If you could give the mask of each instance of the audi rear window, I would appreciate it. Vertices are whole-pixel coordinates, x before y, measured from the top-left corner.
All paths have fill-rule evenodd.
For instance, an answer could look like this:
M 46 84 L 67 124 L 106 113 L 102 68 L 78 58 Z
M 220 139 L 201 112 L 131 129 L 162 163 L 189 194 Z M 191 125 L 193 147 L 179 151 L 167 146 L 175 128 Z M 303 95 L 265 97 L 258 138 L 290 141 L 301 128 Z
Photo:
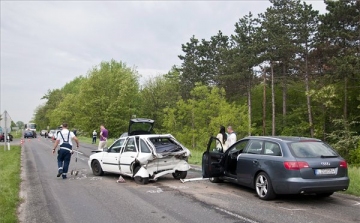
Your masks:
M 318 158 L 320 157 L 324 158 L 333 157 L 338 157 L 338 155 L 330 146 L 323 142 L 307 141 L 303 142 L 299 141 L 301 142 L 297 142 L 289 143 L 289 147 L 291 152 L 295 157 L 302 158 Z

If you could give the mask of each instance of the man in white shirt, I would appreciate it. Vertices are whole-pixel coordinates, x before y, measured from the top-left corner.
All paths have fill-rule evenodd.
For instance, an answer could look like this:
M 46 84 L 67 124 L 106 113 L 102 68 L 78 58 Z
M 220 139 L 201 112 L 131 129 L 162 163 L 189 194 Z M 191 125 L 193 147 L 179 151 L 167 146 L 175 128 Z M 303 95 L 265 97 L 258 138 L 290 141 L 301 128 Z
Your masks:
M 227 129 L 228 134 L 226 143 L 226 147 L 228 148 L 236 142 L 237 138 L 236 139 L 236 134 L 233 130 L 232 126 L 228 126 Z
M 69 167 L 71 156 L 73 152 L 72 147 L 72 140 L 76 141 L 77 147 L 78 149 L 79 147 L 79 142 L 77 138 L 74 134 L 73 132 L 69 131 L 67 127 L 68 127 L 67 123 L 63 123 L 62 128 L 62 130 L 57 132 L 56 136 L 56 140 L 52 152 L 54 154 L 58 145 L 60 144 L 60 147 L 58 151 L 58 155 L 57 159 L 58 163 L 58 172 L 57 177 L 61 177 L 59 176 L 62 175 L 62 178 L 65 179 L 67 178 L 68 167 Z

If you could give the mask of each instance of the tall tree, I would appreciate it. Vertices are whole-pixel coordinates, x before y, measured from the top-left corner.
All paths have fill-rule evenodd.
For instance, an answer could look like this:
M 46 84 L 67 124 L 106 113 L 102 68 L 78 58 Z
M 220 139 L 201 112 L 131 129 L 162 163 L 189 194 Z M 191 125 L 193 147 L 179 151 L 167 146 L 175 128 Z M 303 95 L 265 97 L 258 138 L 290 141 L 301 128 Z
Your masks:
M 142 116 L 154 119 L 156 122 L 155 127 L 157 132 L 163 132 L 162 128 L 164 120 L 164 109 L 168 107 L 174 107 L 179 99 L 180 97 L 179 74 L 175 67 L 165 75 L 156 77 L 148 80 L 141 90 L 141 96 L 142 102 L 141 104 Z
M 119 137 L 119 135 L 127 130 L 128 124 L 128 120 L 139 112 L 139 104 L 140 102 L 138 76 L 137 72 L 126 66 L 126 64 L 120 61 L 111 60 L 110 62 L 103 62 L 98 66 L 95 67 L 89 72 L 86 80 L 82 82 L 78 99 L 79 108 L 75 115 L 77 125 L 82 129 L 90 134 L 94 128 L 96 128 L 103 124 L 108 128 L 110 137 Z
M 327 7 L 328 13 L 320 16 L 321 24 L 319 28 L 318 38 L 323 41 L 319 46 L 322 50 L 323 54 L 321 54 L 324 68 L 325 66 L 324 72 L 330 83 L 336 84 L 342 92 L 342 112 L 337 118 L 343 118 L 345 123 L 349 123 L 349 115 L 353 119 L 358 111 L 356 101 L 351 99 L 357 98 L 360 76 L 358 71 L 360 67 L 360 27 L 360 1 L 352 0 L 347 1 L 325 1 Z M 355 125 L 355 126 L 360 132 L 360 125 Z M 350 99 L 353 103 L 348 103 Z
M 294 27 L 296 32 L 295 39 L 296 37 L 296 43 L 298 47 L 297 53 L 298 57 L 298 69 L 303 77 L 305 84 L 306 100 L 308 115 L 309 124 L 310 132 L 311 137 L 314 137 L 314 127 L 312 110 L 311 101 L 311 95 L 309 94 L 310 88 L 310 78 L 316 71 L 312 69 L 309 63 L 309 55 L 314 49 L 316 43 L 315 41 L 315 37 L 319 23 L 318 20 L 318 11 L 313 10 L 311 5 L 307 5 L 305 1 L 302 5 L 297 5 L 297 12 L 296 16 L 298 20 Z
M 251 135 L 252 117 L 252 103 L 251 91 L 255 77 L 253 68 L 260 63 L 259 58 L 260 51 L 259 40 L 259 23 L 258 19 L 254 18 L 251 12 L 239 20 L 235 25 L 235 35 L 231 36 L 234 43 L 234 50 L 236 51 L 235 62 L 239 65 L 237 66 L 238 70 L 237 71 L 240 75 L 241 82 L 245 84 L 246 93 L 247 97 L 248 113 L 248 134 Z
M 286 125 L 285 121 L 287 113 L 287 95 L 288 77 L 291 73 L 291 68 L 292 62 L 295 57 L 296 48 L 293 40 L 294 36 L 294 29 L 293 27 L 296 20 L 296 13 L 297 7 L 300 3 L 300 0 L 270 0 L 272 6 L 268 8 L 265 13 L 260 14 L 263 36 L 265 45 L 263 55 L 264 60 L 273 65 L 273 69 L 278 67 L 282 69 L 276 69 L 277 72 L 273 73 L 275 79 L 278 79 L 282 86 L 282 126 Z

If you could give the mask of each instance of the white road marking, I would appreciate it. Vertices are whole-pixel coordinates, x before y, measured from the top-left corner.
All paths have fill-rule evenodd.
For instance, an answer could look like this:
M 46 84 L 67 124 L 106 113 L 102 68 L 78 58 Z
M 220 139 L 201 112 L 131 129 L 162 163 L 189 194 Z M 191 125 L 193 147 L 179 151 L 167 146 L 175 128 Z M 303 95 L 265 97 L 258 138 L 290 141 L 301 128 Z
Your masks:
M 279 208 L 290 211 L 304 211 L 307 209 L 294 209 L 282 207 L 279 207 Z
M 353 205 L 355 206 L 360 205 L 360 202 L 356 202 L 357 203 Z
M 161 193 L 164 191 L 160 188 L 156 188 L 156 190 L 152 190 L 146 192 L 148 193 Z
M 241 216 L 237 214 L 221 208 L 217 207 L 214 208 L 216 209 L 232 216 L 245 221 L 252 223 L 260 223 L 258 222 L 245 217 Z
M 175 189 L 187 189 L 190 187 L 184 186 L 169 186 L 170 188 Z

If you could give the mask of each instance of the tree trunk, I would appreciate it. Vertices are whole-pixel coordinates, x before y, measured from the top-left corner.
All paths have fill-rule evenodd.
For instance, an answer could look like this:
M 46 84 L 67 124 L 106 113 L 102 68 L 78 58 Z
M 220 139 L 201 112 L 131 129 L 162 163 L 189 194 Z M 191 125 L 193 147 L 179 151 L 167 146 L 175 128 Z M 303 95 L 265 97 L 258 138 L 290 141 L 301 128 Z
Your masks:
M 265 137 L 266 133 L 266 73 L 264 67 L 263 70 L 263 98 L 263 134 Z
M 283 86 L 283 114 L 282 123 L 282 127 L 283 129 L 286 125 L 286 121 L 287 109 L 286 107 L 287 103 L 286 104 L 287 100 L 287 79 L 285 63 L 283 63 L 283 82 L 282 80 Z
M 343 113 L 344 111 L 343 117 L 344 115 L 344 121 L 347 122 L 347 112 L 348 114 L 347 109 L 348 100 L 347 93 L 348 83 L 348 79 L 347 75 L 345 75 L 344 80 L 344 108 Z
M 248 90 L 248 123 L 249 121 L 248 126 L 248 134 L 250 137 L 251 133 L 251 129 L 252 115 L 251 110 L 252 112 L 251 106 L 252 108 L 251 99 L 251 82 L 252 76 L 250 72 L 249 73 Z
M 307 95 L 306 93 L 307 102 L 308 116 L 309 120 L 310 132 L 311 137 L 314 137 L 313 117 L 312 116 L 311 99 L 309 93 L 310 88 L 309 85 L 308 65 L 308 59 L 306 54 L 305 57 L 305 84 Z
M 274 83 L 274 76 L 273 67 L 273 63 L 272 61 L 270 62 L 271 68 L 271 83 L 272 99 L 272 136 L 276 135 L 275 134 L 275 100 Z

